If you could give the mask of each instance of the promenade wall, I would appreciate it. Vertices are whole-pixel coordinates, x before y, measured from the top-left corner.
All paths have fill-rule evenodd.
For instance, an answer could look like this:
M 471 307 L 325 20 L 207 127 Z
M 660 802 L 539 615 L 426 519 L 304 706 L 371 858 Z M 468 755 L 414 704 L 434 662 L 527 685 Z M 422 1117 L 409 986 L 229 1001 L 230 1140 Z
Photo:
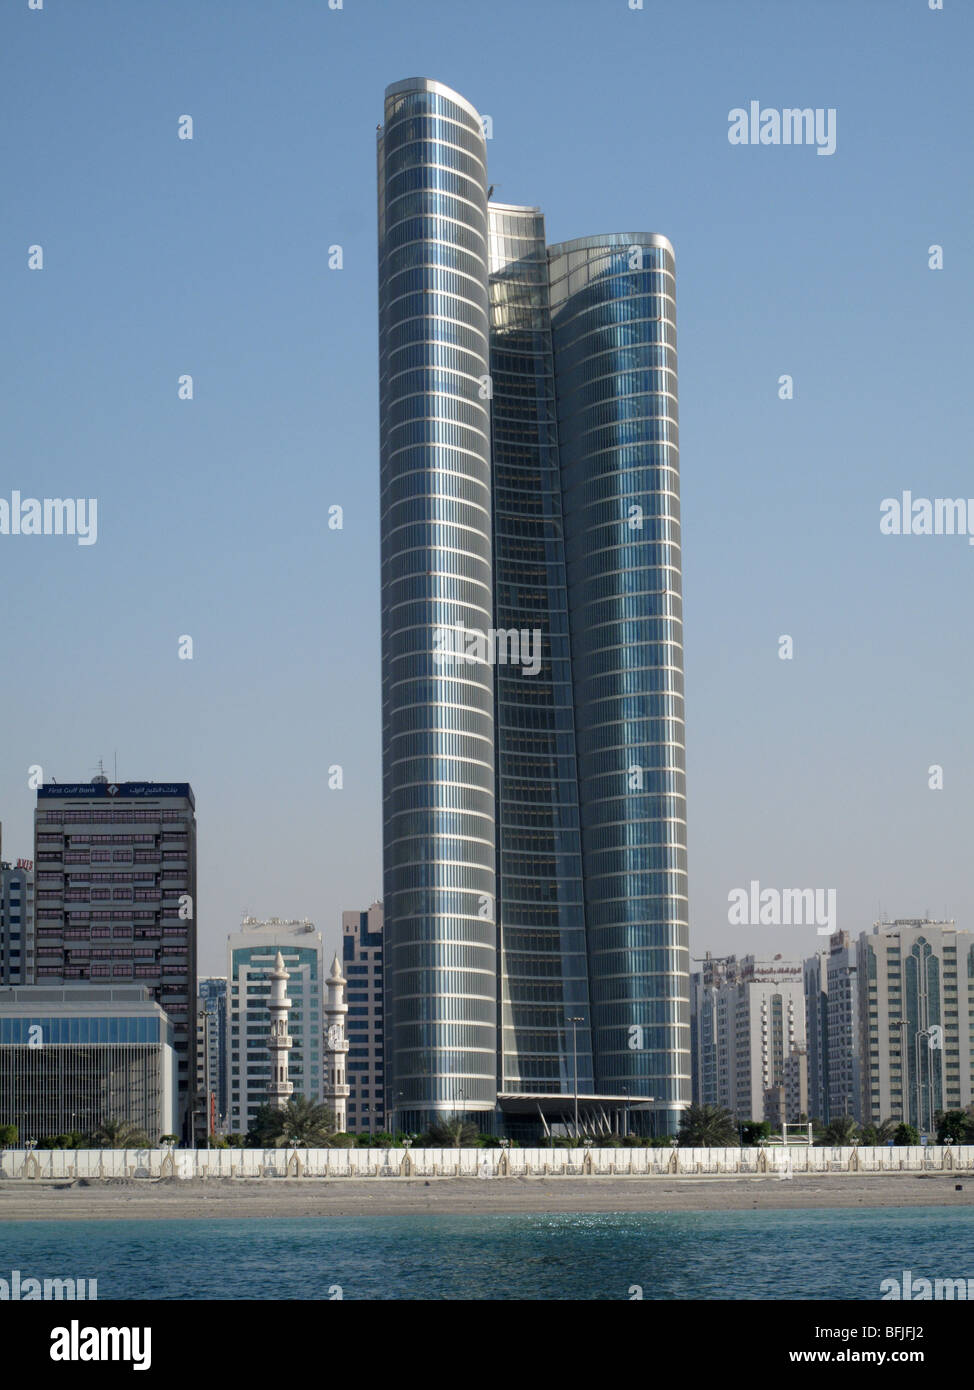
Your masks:
M 477 1148 L 285 1149 L 0 1150 L 0 1180 L 49 1181 L 176 1178 L 181 1180 L 280 1178 L 478 1178 L 583 1176 L 658 1177 L 735 1174 L 830 1174 L 886 1172 L 961 1172 L 974 1170 L 974 1146 L 860 1147 L 830 1147 L 787 1146 L 695 1149 L 679 1148 L 481 1149 Z

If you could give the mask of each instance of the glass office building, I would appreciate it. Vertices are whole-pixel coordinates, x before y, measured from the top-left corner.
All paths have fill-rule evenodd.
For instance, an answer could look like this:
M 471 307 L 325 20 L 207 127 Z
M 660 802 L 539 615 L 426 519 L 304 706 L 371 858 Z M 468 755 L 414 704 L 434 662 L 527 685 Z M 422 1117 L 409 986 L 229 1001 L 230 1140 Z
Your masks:
M 490 204 L 492 440 L 496 628 L 540 633 L 541 670 L 529 677 L 518 664 L 495 667 L 499 932 L 500 1045 L 498 1078 L 500 1094 L 568 1094 L 576 1084 L 583 1095 L 595 1090 L 589 1011 L 590 990 L 586 941 L 564 532 L 544 220 L 538 209 Z
M 385 961 L 397 984 L 387 1012 L 386 1043 L 394 1063 L 395 1095 L 387 1098 L 405 1128 L 422 1125 L 431 1112 L 493 1111 L 496 1095 L 496 1010 L 495 833 L 492 670 L 486 665 L 435 662 L 433 633 L 459 624 L 482 631 L 492 627 L 489 405 L 482 392 L 489 375 L 486 146 L 479 117 L 469 103 L 434 82 L 402 82 L 388 90 L 379 142 L 379 240 L 382 631 L 385 920 L 392 923 Z
M 154 1147 L 162 1134 L 175 1132 L 178 1112 L 176 1035 L 173 1023 L 151 996 L 149 990 L 137 986 L 78 984 L 64 987 L 38 986 L 0 989 L 0 1123 L 16 1124 L 20 1141 L 76 1132 L 88 1136 L 106 1121 L 131 1121 Z
M 489 203 L 482 121 L 466 100 L 437 83 L 415 78 L 388 89 L 379 153 L 385 919 L 388 1092 L 407 1122 L 421 1128 L 436 1114 L 464 1113 L 491 1129 L 497 1118 L 510 1131 L 564 1121 L 564 1099 L 578 1100 L 584 1127 L 673 1132 L 690 1093 L 681 575 L 673 252 L 663 236 L 616 234 L 548 246 L 539 209 Z M 437 656 L 442 627 L 490 634 L 477 659 L 444 663 Z

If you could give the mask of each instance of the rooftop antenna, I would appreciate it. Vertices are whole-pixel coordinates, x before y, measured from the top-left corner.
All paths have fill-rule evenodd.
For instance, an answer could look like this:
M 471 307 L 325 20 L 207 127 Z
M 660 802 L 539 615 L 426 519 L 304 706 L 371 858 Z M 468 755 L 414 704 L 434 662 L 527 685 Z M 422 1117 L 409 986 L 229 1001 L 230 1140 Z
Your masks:
M 118 779 L 117 774 L 117 750 L 115 750 L 114 755 L 114 768 L 113 781 L 117 783 Z

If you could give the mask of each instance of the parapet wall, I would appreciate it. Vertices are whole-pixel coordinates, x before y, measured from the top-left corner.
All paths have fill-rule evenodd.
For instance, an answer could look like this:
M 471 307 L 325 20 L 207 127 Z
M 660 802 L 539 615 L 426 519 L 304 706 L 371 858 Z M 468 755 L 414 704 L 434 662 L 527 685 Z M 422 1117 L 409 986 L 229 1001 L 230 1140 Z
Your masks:
M 239 1178 L 372 1178 L 617 1176 L 621 1177 L 740 1174 L 827 1174 L 887 1172 L 960 1171 L 974 1169 L 974 1146 L 821 1148 L 794 1146 L 693 1149 L 666 1148 L 402 1149 L 287 1149 L 0 1150 L 0 1180 L 220 1179 Z

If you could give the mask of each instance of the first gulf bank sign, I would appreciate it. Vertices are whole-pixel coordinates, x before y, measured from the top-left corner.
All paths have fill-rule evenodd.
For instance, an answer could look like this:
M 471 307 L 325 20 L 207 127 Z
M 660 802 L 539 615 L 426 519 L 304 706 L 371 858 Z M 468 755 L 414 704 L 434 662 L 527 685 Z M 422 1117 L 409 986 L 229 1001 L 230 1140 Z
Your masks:
M 53 783 L 37 789 L 38 799 L 65 798 L 101 798 L 114 799 L 179 797 L 188 799 L 191 805 L 195 805 L 190 783 L 150 783 L 132 782 L 118 783 L 112 782 L 100 783 L 66 784 Z

